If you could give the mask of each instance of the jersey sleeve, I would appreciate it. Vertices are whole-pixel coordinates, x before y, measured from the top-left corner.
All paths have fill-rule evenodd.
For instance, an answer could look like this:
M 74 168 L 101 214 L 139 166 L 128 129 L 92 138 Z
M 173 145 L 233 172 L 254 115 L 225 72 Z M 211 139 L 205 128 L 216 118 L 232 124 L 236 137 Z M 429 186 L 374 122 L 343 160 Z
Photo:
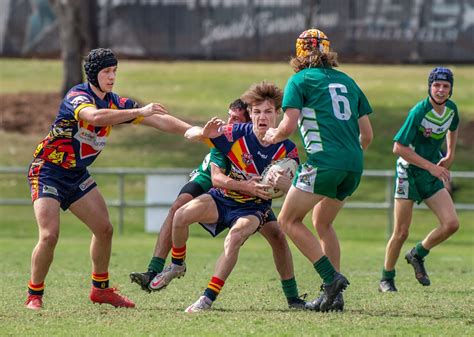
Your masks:
M 138 108 L 139 104 L 131 98 L 121 97 L 117 95 L 115 95 L 114 99 L 117 103 L 116 104 L 116 108 L 120 110 Z M 138 124 L 142 122 L 144 118 L 143 116 L 139 116 L 135 118 L 130 120 L 123 123 L 122 124 L 132 123 L 133 124 Z
M 118 108 L 122 110 L 123 109 L 130 109 L 138 107 L 138 103 L 132 99 L 131 98 L 119 97 L 119 101 Z
M 230 169 L 228 160 L 225 155 L 222 154 L 219 150 L 215 148 L 211 148 L 210 153 L 210 162 L 211 164 L 216 166 L 225 171 L 225 174 L 228 174 L 229 170 Z
M 249 123 L 239 124 L 227 124 L 223 126 L 221 130 L 222 134 L 219 136 L 210 140 L 215 147 L 225 155 L 227 155 L 231 149 L 231 148 L 235 141 L 236 141 L 243 136 L 248 132 L 249 127 L 251 131 L 252 125 Z
M 412 143 L 418 131 L 419 123 L 417 116 L 417 109 L 412 109 L 409 114 L 401 128 L 398 132 L 393 139 L 394 142 L 397 142 L 403 145 L 408 146 Z
M 289 79 L 285 87 L 284 92 L 282 107 L 283 111 L 286 111 L 287 108 L 291 108 L 302 109 L 304 100 L 303 93 L 302 93 L 298 84 L 298 78 L 296 73 Z
M 94 99 L 88 92 L 82 91 L 73 90 L 68 92 L 64 100 L 65 105 L 67 110 L 73 114 L 75 120 L 80 120 L 78 115 L 81 110 L 87 107 L 96 107 Z
M 451 124 L 449 128 L 450 131 L 455 131 L 458 127 L 460 119 L 459 118 L 458 109 L 457 111 L 457 106 L 453 103 L 454 116 Z

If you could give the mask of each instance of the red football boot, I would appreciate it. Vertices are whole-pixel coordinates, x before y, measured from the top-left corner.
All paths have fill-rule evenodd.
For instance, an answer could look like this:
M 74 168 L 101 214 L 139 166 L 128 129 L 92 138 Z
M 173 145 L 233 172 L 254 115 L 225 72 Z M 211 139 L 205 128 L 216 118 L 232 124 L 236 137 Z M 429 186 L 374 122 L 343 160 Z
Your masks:
M 27 299 L 25 303 L 26 308 L 33 310 L 39 310 L 42 308 L 43 304 L 42 299 L 42 295 L 33 295 L 29 294 Z
M 105 303 L 113 305 L 115 307 L 124 307 L 131 308 L 135 307 L 135 303 L 134 303 L 125 296 L 119 294 L 117 288 L 109 288 L 101 289 L 96 287 L 92 287 L 90 294 L 90 300 L 94 303 L 98 303 L 100 304 Z

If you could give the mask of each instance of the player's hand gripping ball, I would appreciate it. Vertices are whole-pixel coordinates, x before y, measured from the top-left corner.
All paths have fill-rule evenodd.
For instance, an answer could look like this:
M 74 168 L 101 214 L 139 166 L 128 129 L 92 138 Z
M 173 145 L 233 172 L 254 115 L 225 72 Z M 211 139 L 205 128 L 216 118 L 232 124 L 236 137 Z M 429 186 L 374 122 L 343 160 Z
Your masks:
M 265 184 L 272 185 L 269 180 L 269 177 L 275 172 L 283 172 L 282 174 L 286 176 L 292 180 L 296 173 L 298 167 L 298 163 L 294 159 L 288 158 L 284 158 L 276 161 L 267 166 L 262 174 L 261 184 Z M 271 196 L 271 199 L 282 197 L 285 192 L 275 187 L 271 187 L 267 189 Z

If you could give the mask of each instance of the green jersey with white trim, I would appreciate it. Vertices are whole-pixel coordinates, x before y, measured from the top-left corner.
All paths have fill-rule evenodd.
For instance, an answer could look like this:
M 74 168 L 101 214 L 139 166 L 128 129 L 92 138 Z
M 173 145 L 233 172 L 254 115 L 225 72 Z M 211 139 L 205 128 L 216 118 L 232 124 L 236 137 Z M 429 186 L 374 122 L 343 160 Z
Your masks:
M 197 183 L 207 192 L 212 187 L 211 170 L 211 162 L 217 163 L 218 166 L 225 169 L 226 175 L 230 169 L 230 164 L 226 161 L 226 157 L 219 152 L 216 148 L 211 148 L 210 153 L 207 154 L 204 159 L 200 166 L 191 172 L 189 181 L 193 181 Z
M 358 122 L 359 118 L 373 112 L 365 95 L 352 78 L 340 71 L 330 68 L 317 67 L 304 69 L 294 74 L 288 81 L 285 88 L 283 100 L 283 109 L 294 108 L 301 110 L 298 124 L 299 130 L 305 149 L 309 164 L 321 167 L 357 172 L 363 172 L 363 152 L 359 140 L 360 132 Z
M 440 151 L 448 131 L 455 131 L 459 123 L 459 117 L 456 104 L 450 100 L 446 101 L 444 112 L 440 115 L 435 112 L 428 98 L 417 103 L 410 111 L 406 120 L 401 128 L 395 136 L 393 140 L 405 146 L 409 146 L 419 155 L 425 159 L 435 164 L 443 157 Z

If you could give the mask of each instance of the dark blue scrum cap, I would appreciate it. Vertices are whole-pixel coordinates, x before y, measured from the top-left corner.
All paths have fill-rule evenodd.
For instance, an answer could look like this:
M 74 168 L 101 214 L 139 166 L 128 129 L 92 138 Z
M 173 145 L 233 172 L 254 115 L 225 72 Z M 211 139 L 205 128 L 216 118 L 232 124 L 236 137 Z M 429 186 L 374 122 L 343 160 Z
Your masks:
M 99 48 L 91 50 L 85 58 L 84 67 L 88 82 L 92 84 L 97 88 L 101 89 L 98 82 L 98 73 L 103 69 L 109 67 L 118 65 L 118 60 L 110 49 Z
M 452 95 L 452 92 L 454 83 L 454 79 L 453 74 L 450 69 L 443 67 L 435 67 L 431 72 L 428 79 L 428 90 L 430 93 L 431 86 L 434 81 L 446 81 L 450 83 L 451 84 L 450 95 Z

